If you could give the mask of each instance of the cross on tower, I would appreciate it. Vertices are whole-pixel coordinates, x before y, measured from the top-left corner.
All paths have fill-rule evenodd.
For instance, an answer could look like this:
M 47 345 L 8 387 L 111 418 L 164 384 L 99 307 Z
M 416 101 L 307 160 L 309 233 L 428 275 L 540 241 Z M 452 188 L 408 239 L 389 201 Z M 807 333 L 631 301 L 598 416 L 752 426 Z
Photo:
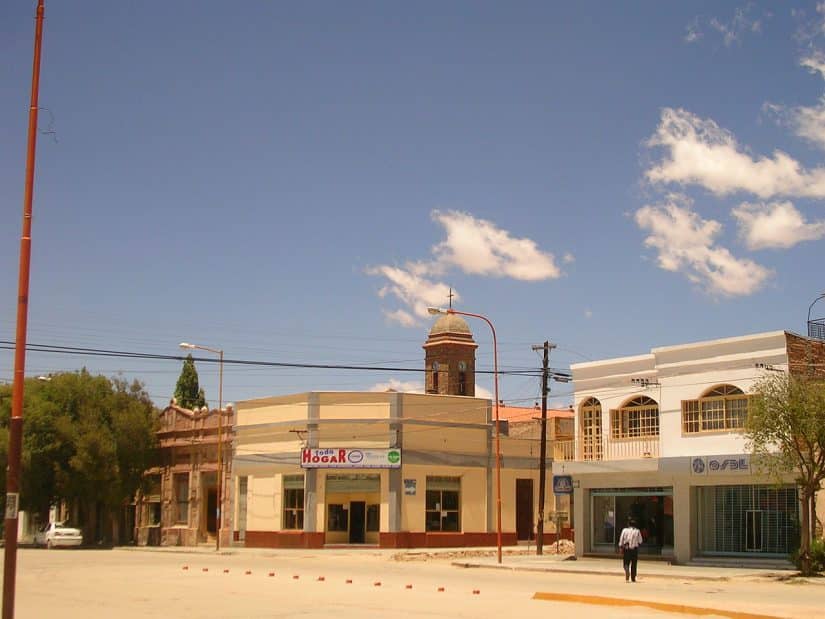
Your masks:
M 452 290 L 451 286 L 449 290 L 449 296 L 448 294 L 449 300 L 449 308 L 452 309 L 452 299 L 454 295 L 452 291 Z

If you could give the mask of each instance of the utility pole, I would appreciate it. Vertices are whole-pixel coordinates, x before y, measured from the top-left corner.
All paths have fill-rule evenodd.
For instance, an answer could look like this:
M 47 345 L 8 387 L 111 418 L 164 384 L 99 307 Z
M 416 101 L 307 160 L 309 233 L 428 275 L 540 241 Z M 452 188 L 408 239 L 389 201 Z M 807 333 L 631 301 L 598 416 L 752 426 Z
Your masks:
M 35 165 L 41 52 L 44 14 L 44 0 L 39 0 L 36 11 L 32 80 L 29 114 L 28 136 L 22 231 L 20 246 L 17 317 L 11 416 L 9 427 L 9 437 L 4 528 L 5 549 L 3 574 L 2 619 L 13 619 L 14 612 L 17 557 L 17 536 L 23 423 L 25 367 L 31 252 L 31 231 Z
M 533 350 L 543 350 L 542 379 L 541 435 L 540 440 L 539 489 L 539 501 L 536 549 L 538 555 L 543 555 L 545 508 L 546 464 L 547 428 L 547 403 L 549 372 L 549 351 L 556 346 L 546 341 L 540 346 L 532 346 Z

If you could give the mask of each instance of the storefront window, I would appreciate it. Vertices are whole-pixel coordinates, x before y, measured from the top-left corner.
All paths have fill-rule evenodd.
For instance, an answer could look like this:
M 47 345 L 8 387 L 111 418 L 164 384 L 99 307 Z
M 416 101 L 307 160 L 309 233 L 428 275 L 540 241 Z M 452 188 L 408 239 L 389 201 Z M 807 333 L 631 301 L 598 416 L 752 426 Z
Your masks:
M 304 479 L 303 475 L 284 475 L 283 506 L 283 529 L 303 529 L 304 523 Z
M 328 504 L 328 513 L 327 530 L 333 532 L 344 532 L 348 531 L 348 512 L 343 504 Z
M 699 553 L 705 555 L 728 555 L 760 553 L 764 555 L 787 556 L 798 545 L 798 498 L 796 488 L 791 486 L 778 487 L 766 485 L 741 485 L 737 486 L 712 486 L 696 488 L 696 504 L 698 508 L 697 531 Z
M 376 504 L 372 504 L 367 506 L 366 521 L 366 532 L 376 532 L 380 530 L 380 505 Z
M 640 552 L 644 554 L 665 554 L 671 550 L 673 545 L 673 511 L 672 488 L 617 488 L 613 489 L 595 489 L 591 491 L 592 503 L 592 552 L 614 552 L 620 531 L 631 517 L 635 520 L 642 534 L 643 542 Z
M 427 477 L 425 526 L 427 531 L 456 532 L 460 531 L 460 477 Z

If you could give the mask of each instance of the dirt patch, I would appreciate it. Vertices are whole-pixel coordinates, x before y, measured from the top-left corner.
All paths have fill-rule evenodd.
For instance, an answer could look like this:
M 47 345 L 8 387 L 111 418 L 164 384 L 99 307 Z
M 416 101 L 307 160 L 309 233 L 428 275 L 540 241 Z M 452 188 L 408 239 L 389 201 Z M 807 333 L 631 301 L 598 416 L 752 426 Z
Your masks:
M 487 557 L 494 557 L 498 554 L 496 549 L 447 549 L 443 550 L 433 549 L 431 550 L 413 550 L 394 554 L 391 559 L 398 561 L 456 560 L 457 559 Z M 573 555 L 575 551 L 573 542 L 566 540 L 561 540 L 557 546 L 555 542 L 544 546 L 544 555 Z M 515 556 L 536 555 L 535 545 L 502 549 L 502 556 Z

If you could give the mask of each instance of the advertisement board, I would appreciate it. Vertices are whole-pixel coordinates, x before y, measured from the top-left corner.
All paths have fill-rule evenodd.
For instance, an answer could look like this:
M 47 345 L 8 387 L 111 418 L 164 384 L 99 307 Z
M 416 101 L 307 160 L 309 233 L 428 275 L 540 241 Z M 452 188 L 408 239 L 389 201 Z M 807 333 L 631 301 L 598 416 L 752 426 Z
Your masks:
M 306 448 L 301 451 L 300 462 L 302 468 L 325 468 L 348 469 L 381 468 L 401 468 L 401 450 L 396 448 L 388 449 L 329 448 Z

